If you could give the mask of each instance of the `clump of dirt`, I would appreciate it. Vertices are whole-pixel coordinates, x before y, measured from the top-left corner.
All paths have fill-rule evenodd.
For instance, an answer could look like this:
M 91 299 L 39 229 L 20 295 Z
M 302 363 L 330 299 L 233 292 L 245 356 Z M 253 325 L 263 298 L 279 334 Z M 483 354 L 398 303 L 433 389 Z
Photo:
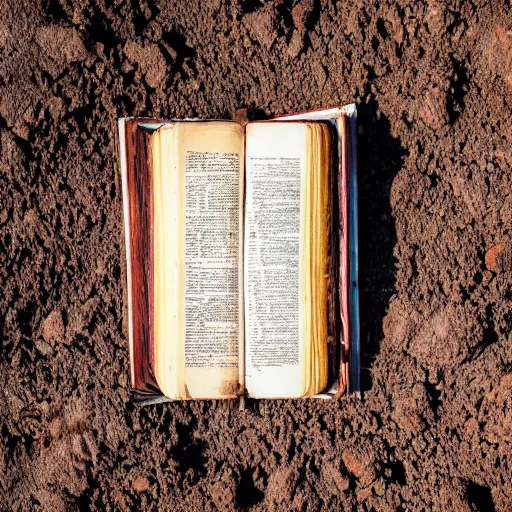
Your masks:
M 114 2 L 99 0 L 0 0 L 0 66 L 0 397 L 0 504 L 4 510 L 267 510 L 510 510 L 512 506 L 512 339 L 511 229 L 512 149 L 512 23 L 508 1 L 380 1 L 332 2 L 325 0 L 240 1 Z M 116 118 L 128 115 L 175 117 L 231 118 L 242 108 L 253 119 L 353 102 L 358 103 L 361 303 L 364 398 L 335 401 L 249 401 L 244 412 L 230 402 L 174 403 L 136 409 L 129 400 L 121 198 L 115 140 Z

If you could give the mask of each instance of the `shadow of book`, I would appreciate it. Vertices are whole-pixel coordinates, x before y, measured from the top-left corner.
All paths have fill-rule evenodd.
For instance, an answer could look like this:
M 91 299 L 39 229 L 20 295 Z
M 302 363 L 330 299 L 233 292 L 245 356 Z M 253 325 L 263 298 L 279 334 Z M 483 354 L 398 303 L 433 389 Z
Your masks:
M 393 252 L 397 239 L 390 198 L 393 181 L 403 164 L 403 159 L 407 152 L 398 140 L 390 134 L 390 124 L 386 117 L 378 113 L 378 103 L 374 99 L 367 104 L 358 105 L 358 160 L 359 212 L 359 276 L 360 298 L 361 340 L 361 391 L 368 391 L 372 386 L 371 372 L 373 363 L 380 350 L 380 344 L 383 337 L 383 322 L 390 299 L 395 292 L 396 261 Z

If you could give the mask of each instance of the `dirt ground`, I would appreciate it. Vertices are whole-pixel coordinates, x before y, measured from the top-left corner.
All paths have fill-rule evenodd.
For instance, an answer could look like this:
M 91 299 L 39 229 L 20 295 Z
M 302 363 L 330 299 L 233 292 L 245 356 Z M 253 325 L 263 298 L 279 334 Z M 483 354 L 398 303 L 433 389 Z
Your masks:
M 7 511 L 118 510 L 370 510 L 507 511 L 512 509 L 512 201 L 512 17 L 508 0 L 428 1 L 240 1 L 0 0 L 0 508 Z M 364 398 L 335 401 L 248 401 L 245 411 L 228 402 L 178 403 L 136 408 L 129 401 L 121 195 L 115 140 L 116 118 L 125 115 L 230 118 L 246 107 L 251 119 L 354 102 L 359 105 L 360 267 Z

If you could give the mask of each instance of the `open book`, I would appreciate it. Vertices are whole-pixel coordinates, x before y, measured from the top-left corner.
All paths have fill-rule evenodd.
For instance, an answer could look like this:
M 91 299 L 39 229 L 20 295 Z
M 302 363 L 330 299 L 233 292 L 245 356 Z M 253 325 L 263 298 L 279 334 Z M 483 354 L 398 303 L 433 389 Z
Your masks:
M 137 401 L 152 402 L 170 399 L 222 399 L 245 395 L 256 398 L 336 397 L 359 386 L 359 336 L 357 282 L 357 244 L 355 126 L 355 105 L 241 125 L 230 121 L 169 121 L 131 118 L 119 119 L 119 134 L 126 242 L 131 380 Z

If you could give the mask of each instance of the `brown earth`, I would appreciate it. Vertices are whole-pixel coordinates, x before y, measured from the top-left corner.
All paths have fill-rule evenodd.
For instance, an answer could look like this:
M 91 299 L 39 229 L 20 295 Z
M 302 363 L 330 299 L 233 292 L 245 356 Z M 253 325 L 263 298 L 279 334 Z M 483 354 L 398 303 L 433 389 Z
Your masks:
M 509 1 L 378 1 L 333 2 L 315 0 L 268 2 L 117 0 L 0 0 L 0 402 L 0 506 L 2 510 L 327 510 L 415 510 L 506 511 L 512 509 L 512 203 L 512 24 Z M 175 403 L 136 409 L 129 401 L 121 201 L 115 142 L 115 121 L 119 115 L 230 118 L 246 107 L 252 119 L 353 102 L 359 107 L 361 288 L 364 400 L 248 402 L 246 411 L 229 402 Z

